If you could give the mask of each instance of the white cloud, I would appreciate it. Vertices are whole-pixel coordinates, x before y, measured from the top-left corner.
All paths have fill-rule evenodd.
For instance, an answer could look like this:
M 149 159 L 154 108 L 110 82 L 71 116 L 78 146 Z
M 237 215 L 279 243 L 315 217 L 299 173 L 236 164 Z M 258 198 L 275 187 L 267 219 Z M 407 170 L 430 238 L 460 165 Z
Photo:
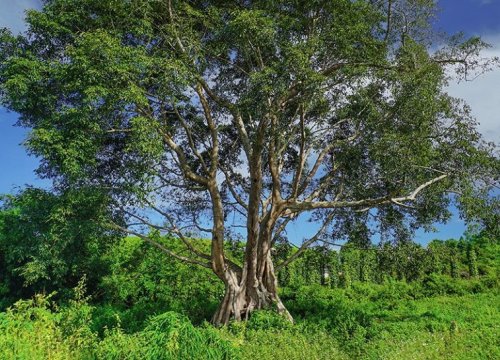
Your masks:
M 479 123 L 479 130 L 486 140 L 494 142 L 498 144 L 500 141 L 500 67 L 496 67 L 495 69 L 480 76 L 472 81 L 457 83 L 450 83 L 448 91 L 452 96 L 464 99 L 471 107 L 474 115 Z M 500 34 L 485 36 L 482 38 L 494 47 L 484 51 L 483 55 L 487 57 L 500 57 Z
M 26 30 L 26 25 L 24 21 L 25 13 L 26 10 L 35 8 L 37 9 L 41 8 L 41 0 L 0 0 L 0 28 L 5 27 L 9 28 L 13 33 L 17 33 Z

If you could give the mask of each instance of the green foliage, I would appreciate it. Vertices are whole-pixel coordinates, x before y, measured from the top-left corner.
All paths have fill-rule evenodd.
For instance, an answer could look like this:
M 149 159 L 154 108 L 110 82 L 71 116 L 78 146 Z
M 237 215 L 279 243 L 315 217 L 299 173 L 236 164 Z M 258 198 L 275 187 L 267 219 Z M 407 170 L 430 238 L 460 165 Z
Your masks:
M 21 300 L 0 317 L 0 358 L 5 359 L 88 359 L 92 353 L 97 338 L 88 328 L 90 318 L 88 305 L 80 304 L 75 307 L 66 308 L 56 312 L 52 310 L 56 306 L 51 301 L 51 296 L 36 295 L 32 300 Z
M 278 1 L 237 2 L 209 1 L 150 1 L 51 0 L 39 11 L 31 11 L 27 17 L 28 33 L 15 37 L 2 30 L 0 41 L 0 100 L 4 106 L 21 114 L 20 124 L 33 130 L 26 144 L 29 150 L 43 159 L 39 172 L 50 178 L 64 179 L 63 186 L 98 184 L 113 196 L 115 209 L 128 208 L 136 215 L 154 199 L 162 199 L 169 209 L 181 208 L 195 218 L 204 217 L 210 208 L 209 185 L 217 181 L 219 196 L 227 209 L 234 198 L 249 199 L 248 177 L 237 170 L 250 168 L 250 156 L 240 156 L 254 147 L 257 158 L 276 157 L 262 162 L 257 183 L 267 188 L 272 181 L 269 165 L 276 162 L 282 199 L 292 194 L 291 181 L 296 175 L 310 180 L 299 179 L 302 199 L 314 199 L 292 209 L 292 200 L 285 206 L 297 213 L 317 209 L 313 220 L 323 219 L 320 208 L 334 212 L 335 233 L 342 237 L 355 234 L 359 224 L 367 226 L 369 212 L 359 213 L 358 204 L 378 208 L 376 221 L 385 236 L 406 241 L 416 228 L 449 219 L 448 204 L 458 199 L 461 214 L 493 232 L 499 203 L 490 195 L 500 164 L 493 148 L 482 141 L 468 107 L 445 92 L 448 66 L 459 64 L 463 74 L 488 68 L 495 61 L 481 58 L 480 51 L 488 46 L 480 40 L 455 37 L 433 44 L 431 21 L 435 8 L 433 1 L 397 1 L 387 8 L 378 1 L 314 1 L 309 3 Z M 332 156 L 321 156 L 316 170 L 312 171 L 313 157 L 324 151 Z M 340 193 L 346 194 L 347 203 L 330 202 Z M 224 172 L 240 175 L 221 180 L 214 175 Z M 238 225 L 224 221 L 225 230 L 236 230 Z M 462 194 L 453 199 L 448 192 Z M 307 126 L 297 126 L 303 118 Z M 212 144 L 204 143 L 208 134 Z
M 291 293 L 284 292 L 283 296 L 288 307 L 301 325 L 309 329 L 326 330 L 337 342 L 338 346 L 352 358 L 396 358 L 410 354 L 418 354 L 418 348 L 424 345 L 423 356 L 418 358 L 443 358 L 466 359 L 468 355 L 475 359 L 494 358 L 498 352 L 495 339 L 498 335 L 498 328 L 495 324 L 498 319 L 498 292 L 471 295 L 467 291 L 450 293 L 455 295 L 441 296 L 435 292 L 431 297 L 426 297 L 418 289 L 401 282 L 396 282 L 383 285 L 370 285 L 362 283 L 354 283 L 350 290 L 332 289 L 316 286 L 302 288 Z M 466 347 L 460 342 L 464 341 L 475 349 L 471 353 L 462 353 Z M 484 345 L 480 339 L 482 333 L 486 334 Z M 457 281 L 448 277 L 448 281 Z
M 291 328 L 292 324 L 286 319 L 282 316 L 273 311 L 265 310 L 260 310 L 252 314 L 247 324 L 247 329 L 258 330 L 267 330 L 271 329 L 280 330 L 286 330 Z
M 90 306 L 84 279 L 68 293 L 72 294 L 65 302 L 53 303 L 54 296 L 37 296 L 30 300 L 21 300 L 0 316 L 0 358 L 41 359 L 249 359 L 257 358 L 287 359 L 379 359 L 421 358 L 480 359 L 498 357 L 498 305 L 499 300 L 498 255 L 492 252 L 498 245 L 488 239 L 478 237 L 454 242 L 434 242 L 433 249 L 442 249 L 443 273 L 433 272 L 411 281 L 397 280 L 398 276 L 386 276 L 384 281 L 363 281 L 361 276 L 352 280 L 350 287 L 320 285 L 320 279 L 311 277 L 317 284 L 304 285 L 304 279 L 300 277 L 282 289 L 280 295 L 296 322 L 292 324 L 273 311 L 256 311 L 245 323 L 231 323 L 228 327 L 216 329 L 205 323 L 194 327 L 186 315 L 198 323 L 213 310 L 200 314 L 203 305 L 208 308 L 217 302 L 222 289 L 210 288 L 216 284 L 208 271 L 182 264 L 156 252 L 136 238 L 128 237 L 113 245 L 103 256 L 109 265 L 110 273 L 102 280 L 101 289 L 106 293 Z M 306 264 L 323 266 L 325 255 L 335 265 L 339 255 L 354 262 L 376 253 L 351 247 L 348 254 L 331 253 L 314 249 Z M 455 250 L 465 275 L 454 279 L 448 271 L 449 249 Z M 478 277 L 469 277 L 467 271 L 467 252 L 470 244 L 477 250 Z M 393 254 L 408 254 L 397 249 Z M 202 293 L 210 294 L 214 298 L 203 297 Z M 189 293 L 201 294 L 193 299 Z M 192 288 L 183 292 L 183 286 Z M 295 266 L 305 266 L 299 262 Z
M 208 359 L 212 360 L 221 359 L 237 359 L 237 351 L 230 342 L 222 339 L 217 332 L 210 328 L 195 328 L 186 317 L 174 312 L 166 312 L 148 320 L 146 327 L 143 331 L 130 335 L 124 334 L 119 328 L 107 332 L 96 353 L 98 359 L 146 359 L 151 360 L 190 359 Z
M 445 93 L 448 63 L 458 64 L 458 75 L 486 69 L 492 62 L 479 57 L 486 45 L 479 39 L 450 38 L 447 45 L 436 50 L 431 41 L 430 22 L 435 6 L 432 0 L 392 1 L 392 12 L 378 1 L 249 1 L 47 0 L 42 10 L 27 12 L 28 33 L 16 37 L 0 29 L 0 104 L 22 115 L 19 124 L 32 130 L 26 142 L 28 150 L 41 158 L 40 175 L 56 180 L 56 194 L 32 188 L 4 199 L 0 214 L 0 294 L 3 306 L 12 300 L 54 290 L 59 294 L 19 301 L 0 316 L 0 354 L 2 358 L 41 359 L 212 359 L 254 358 L 289 359 L 367 358 L 498 358 L 498 288 L 499 284 L 498 201 L 489 193 L 497 180 L 500 163 L 492 147 L 482 142 L 468 107 Z M 208 325 L 196 327 L 211 315 L 224 290 L 209 272 L 179 263 L 132 237 L 113 245 L 114 233 L 102 229 L 102 223 L 140 221 L 151 242 L 181 252 L 178 239 L 160 236 L 160 229 L 177 234 L 191 218 L 198 229 L 205 218 L 221 218 L 222 225 L 213 243 L 224 247 L 223 233 L 237 229 L 243 217 L 229 222 L 229 213 L 243 202 L 242 208 L 257 214 L 249 223 L 264 230 L 276 228 L 275 223 L 259 223 L 281 215 L 292 221 L 302 211 L 315 210 L 311 219 L 321 221 L 331 210 L 333 234 L 350 242 L 337 253 L 320 246 L 305 252 L 303 258 L 279 274 L 282 296 L 298 323 L 294 326 L 271 312 L 255 312 L 247 323 L 216 330 Z M 450 202 L 457 199 L 460 215 L 480 225 L 484 233 L 457 241 L 433 242 L 424 248 L 409 241 L 414 229 L 448 219 Z M 211 256 L 198 256 L 223 274 L 228 258 L 242 259 L 241 244 L 234 246 L 227 258 L 214 246 Z M 376 222 L 385 242 L 378 246 L 369 246 L 371 212 L 359 209 L 377 207 Z M 153 204 L 162 204 L 164 221 L 152 226 L 146 217 Z M 86 298 L 82 281 L 71 297 L 69 293 L 85 275 L 92 299 Z M 273 257 L 283 260 L 295 251 L 284 245 Z M 198 249 L 209 250 L 206 241 L 191 239 Z M 273 193 L 262 210 L 258 197 Z
M 342 247 L 340 251 L 330 250 L 320 246 L 306 250 L 303 256 L 290 266 L 279 274 L 279 278 L 281 286 L 296 287 L 308 284 L 324 284 L 323 274 L 326 268 L 330 278 L 327 286 L 348 288 L 355 281 L 383 283 L 389 279 L 404 280 L 411 282 L 427 282 L 430 275 L 445 275 L 460 279 L 482 277 L 483 282 L 496 281 L 500 278 L 498 271 L 500 262 L 498 242 L 491 239 L 483 233 L 456 240 L 441 241 L 437 240 L 430 242 L 426 247 L 410 242 L 399 243 L 394 245 L 386 243 L 378 246 L 358 247 L 352 243 L 348 243 Z M 292 248 L 280 249 L 276 255 L 277 260 L 284 258 L 294 253 Z
M 477 257 L 475 249 L 471 246 L 469 246 L 467 250 L 467 255 L 469 271 L 469 276 L 472 277 L 477 277 L 479 273 L 478 272 Z
M 144 321 L 151 315 L 158 314 L 168 310 L 186 314 L 192 321 L 199 323 L 211 317 L 223 292 L 222 285 L 209 270 L 183 263 L 158 251 L 138 238 L 132 237 L 126 237 L 110 249 L 103 257 L 109 265 L 111 271 L 102 278 L 101 287 L 104 297 L 105 303 L 111 306 L 101 317 L 105 324 L 107 318 L 111 323 L 115 322 L 112 308 L 120 315 L 122 323 L 129 331 L 140 329 Z M 180 250 L 182 245 L 178 244 Z
M 104 231 L 101 222 L 105 220 L 109 214 L 107 209 L 106 198 L 100 193 L 89 188 L 75 189 L 56 195 L 42 189 L 28 188 L 14 196 L 4 196 L 0 212 L 0 281 L 13 298 L 33 295 L 36 292 L 58 290 L 63 297 L 66 291 L 74 287 L 83 276 L 87 275 L 87 283 L 91 291 L 95 290 L 100 279 L 107 271 L 106 263 L 101 253 L 107 249 L 116 237 L 113 232 Z
M 144 330 L 131 335 L 124 334 L 120 326 L 105 331 L 102 340 L 90 328 L 93 308 L 87 305 L 85 299 L 74 300 L 66 307 L 58 308 L 51 302 L 50 297 L 39 295 L 32 300 L 20 301 L 0 317 L 0 358 L 5 359 L 135 359 L 165 360 L 176 359 L 202 359 L 221 360 L 238 358 L 238 351 L 229 341 L 223 340 L 215 330 L 209 327 L 195 328 L 185 316 L 172 312 L 167 312 L 149 319 Z
M 242 359 L 274 359 L 278 360 L 301 359 L 313 359 L 317 360 L 338 359 L 347 359 L 348 357 L 340 351 L 336 340 L 330 336 L 327 332 L 315 330 L 311 331 L 299 325 L 287 329 L 275 328 L 247 330 L 238 335 L 230 334 L 228 337 L 238 344 Z
M 418 358 L 481 359 L 498 357 L 498 294 L 490 293 L 453 297 L 449 296 L 414 300 L 393 292 L 397 301 L 391 304 L 380 301 L 387 296 L 382 293 L 391 289 L 375 288 L 359 283 L 359 289 L 355 283 L 349 291 L 322 287 L 305 287 L 294 294 L 295 298 L 286 300 L 297 319 L 297 324 L 284 323 L 275 313 L 259 312 L 246 324 L 231 324 L 228 328 L 216 329 L 209 326 L 193 327 L 186 317 L 170 311 L 150 318 L 142 331 L 128 334 L 119 326 L 107 329 L 100 338 L 89 327 L 93 308 L 88 306 L 83 298 L 63 307 L 56 307 L 49 297 L 38 296 L 32 300 L 21 301 L 0 316 L 0 358 L 35 359 L 241 359 L 265 358 L 288 359 L 300 358 L 325 359 Z M 304 310 L 309 312 L 305 319 L 299 316 Z

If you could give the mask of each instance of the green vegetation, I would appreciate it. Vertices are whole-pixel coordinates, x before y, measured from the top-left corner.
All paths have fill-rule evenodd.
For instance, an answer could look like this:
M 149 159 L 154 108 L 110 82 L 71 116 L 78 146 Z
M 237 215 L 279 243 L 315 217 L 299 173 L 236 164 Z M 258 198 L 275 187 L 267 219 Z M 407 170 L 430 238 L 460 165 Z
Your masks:
M 82 272 L 88 273 L 90 289 L 98 285 L 99 264 L 93 264 L 86 246 L 107 246 L 95 242 L 98 226 L 106 236 L 112 231 L 138 237 L 168 256 L 210 269 L 220 281 L 224 294 L 217 307 L 211 307 L 213 324 L 227 325 L 231 319 L 243 320 L 253 311 L 271 307 L 293 319 L 280 297 L 276 279 L 280 270 L 309 247 L 328 237 L 366 247 L 375 231 L 386 242 L 409 242 L 415 230 L 448 220 L 452 204 L 461 216 L 492 234 L 499 229 L 498 202 L 491 194 L 496 191 L 500 164 L 494 145 L 483 141 L 468 105 L 446 93 L 451 74 L 462 80 L 496 67 L 499 59 L 482 56 L 488 45 L 479 38 L 435 33 L 432 24 L 437 7 L 434 0 L 320 0 L 310 1 L 270 0 L 234 1 L 208 0 L 45 0 L 41 9 L 26 12 L 27 31 L 19 36 L 0 28 L 0 105 L 19 114 L 19 125 L 30 130 L 24 146 L 41 160 L 40 175 L 53 181 L 54 191 L 41 197 L 36 213 L 24 215 L 26 204 L 17 204 L 22 214 L 10 241 L 29 245 L 20 254 L 8 249 L 5 261 L 23 281 L 47 280 L 40 290 L 75 284 Z M 343 257 L 332 280 L 349 289 L 357 280 L 367 281 L 381 273 L 372 271 L 372 256 L 362 253 Z M 300 225 L 308 221 L 317 232 L 302 242 L 301 249 L 275 264 L 271 251 L 278 241 L 286 241 L 293 224 Z M 420 276 L 411 256 L 388 271 L 408 280 Z M 51 218 L 37 234 L 19 226 L 26 216 L 37 220 Z M 242 238 L 244 255 L 234 261 L 226 245 L 238 236 Z M 458 251 L 452 250 L 447 265 L 453 278 L 461 278 Z M 135 303 L 139 294 L 116 288 L 117 273 L 114 297 L 127 296 Z M 163 292 L 150 284 L 152 279 L 140 279 L 146 293 Z M 76 202 L 84 213 L 67 213 L 67 202 Z M 48 237 L 57 245 L 43 249 L 41 237 Z M 213 299 L 210 287 L 194 289 L 196 297 L 205 289 L 207 298 Z M 193 237 L 209 239 L 210 248 L 193 241 Z M 11 294 L 21 279 L 15 278 L 7 285 Z M 179 308 L 171 298 L 159 306 Z M 69 254 L 76 254 L 70 267 L 63 267 Z M 189 309 L 200 319 L 206 308 Z M 475 277 L 474 250 L 468 254 Z M 304 276 L 305 283 L 315 282 L 313 274 Z M 19 198 L 29 201 L 30 191 Z
M 67 290 L 75 287 L 85 274 L 90 291 L 95 292 L 97 283 L 107 270 L 106 261 L 101 255 L 117 237 L 113 231 L 103 231 L 98 220 L 110 215 L 105 205 L 103 195 L 87 189 L 80 189 L 76 191 L 67 191 L 59 195 L 40 189 L 28 188 L 18 194 L 0 197 L 0 305 L 7 300 L 14 301 L 21 297 L 26 297 L 38 292 L 51 292 L 57 290 L 60 297 L 68 296 Z
M 467 239 L 431 242 L 427 248 L 409 244 L 393 247 L 371 248 L 370 252 L 347 246 L 336 252 L 315 248 L 309 250 L 283 274 L 281 297 L 295 320 L 294 325 L 270 310 L 255 312 L 246 323 L 233 322 L 223 328 L 215 328 L 207 322 L 224 291 L 210 271 L 171 259 L 134 237 L 128 237 L 114 243 L 99 257 L 106 269 L 93 290 L 85 286 L 90 280 L 84 278 L 74 289 L 60 288 L 64 294 L 36 295 L 38 283 L 26 283 L 22 293 L 34 295 L 18 301 L 0 314 L 0 359 L 328 359 L 491 359 L 500 357 L 500 317 L 500 245 L 485 236 L 471 236 Z M 421 254 L 414 262 L 413 271 L 398 271 L 402 261 L 415 252 Z M 333 275 L 334 265 L 351 271 L 351 285 Z M 321 277 L 326 258 L 329 262 L 331 277 L 326 283 Z M 475 265 L 470 273 L 470 248 L 475 250 Z M 451 257 L 456 258 L 457 277 L 452 277 Z M 369 265 L 357 264 L 362 257 Z M 276 256 L 288 256 L 279 251 Z
M 0 360 L 73 359 L 483 359 L 499 359 L 500 269 L 498 178 L 500 163 L 496 148 L 482 139 L 468 106 L 445 92 L 453 69 L 460 80 L 491 69 L 499 60 L 481 57 L 487 46 L 481 39 L 435 34 L 431 27 L 436 3 L 431 0 L 332 0 L 304 1 L 272 0 L 232 1 L 210 0 L 44 0 L 41 11 L 27 11 L 27 31 L 19 36 L 0 28 L 0 105 L 19 114 L 19 125 L 30 130 L 24 146 L 42 161 L 37 174 L 52 181 L 52 190 L 28 188 L 0 199 Z M 412 242 L 414 230 L 449 220 L 451 204 L 475 231 L 459 240 L 433 241 L 425 247 Z M 289 239 L 292 226 L 308 226 L 316 232 L 306 239 Z M 376 233 L 381 239 L 378 245 L 370 243 Z

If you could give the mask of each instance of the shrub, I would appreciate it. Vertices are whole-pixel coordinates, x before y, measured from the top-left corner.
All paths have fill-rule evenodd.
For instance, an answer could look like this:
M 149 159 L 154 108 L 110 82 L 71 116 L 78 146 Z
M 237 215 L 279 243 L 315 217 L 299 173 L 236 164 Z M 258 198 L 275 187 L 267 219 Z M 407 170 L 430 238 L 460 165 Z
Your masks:
M 271 329 L 280 330 L 290 329 L 292 327 L 292 323 L 282 316 L 273 311 L 265 310 L 261 310 L 253 313 L 250 318 L 247 325 L 248 329 L 259 330 L 267 330 Z
M 157 315 L 167 311 L 173 311 L 187 315 L 193 322 L 198 324 L 209 318 L 215 311 L 223 291 L 223 284 L 208 270 L 180 262 L 156 250 L 138 238 L 132 237 L 127 237 L 113 247 L 105 256 L 110 265 L 111 273 L 103 278 L 101 285 L 107 303 L 120 314 L 123 326 L 128 331 L 138 331 L 142 329 L 148 317 Z

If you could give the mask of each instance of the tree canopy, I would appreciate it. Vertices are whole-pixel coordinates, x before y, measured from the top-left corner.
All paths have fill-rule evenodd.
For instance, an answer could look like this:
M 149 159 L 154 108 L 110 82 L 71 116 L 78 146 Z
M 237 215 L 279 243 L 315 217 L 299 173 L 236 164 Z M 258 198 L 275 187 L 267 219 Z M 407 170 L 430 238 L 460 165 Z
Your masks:
M 55 179 L 56 189 L 94 187 L 108 196 L 114 215 L 121 215 L 122 221 L 107 222 L 110 228 L 137 236 L 175 258 L 211 268 L 226 286 L 226 294 L 214 318 L 215 324 L 245 317 L 254 309 L 275 304 L 280 312 L 287 314 L 276 292 L 277 284 L 271 250 L 275 242 L 286 240 L 287 226 L 306 217 L 314 223 L 317 233 L 305 241 L 300 249 L 276 267 L 281 268 L 297 258 L 305 248 L 329 234 L 366 244 L 374 228 L 383 234 L 383 240 L 408 240 L 414 229 L 448 219 L 450 201 L 457 198 L 460 211 L 472 218 L 480 213 L 486 226 L 495 228 L 498 218 L 497 203 L 488 198 L 497 179 L 499 166 L 492 146 L 482 141 L 468 106 L 445 92 L 451 74 L 467 80 L 494 65 L 497 59 L 482 59 L 481 50 L 488 46 L 478 38 L 438 37 L 429 25 L 435 12 L 433 0 L 244 1 L 48 0 L 42 10 L 27 12 L 28 32 L 19 36 L 1 32 L 0 55 L 1 100 L 5 106 L 21 114 L 20 124 L 32 129 L 26 144 L 29 150 L 43 159 L 39 174 Z M 230 260 L 223 251 L 228 241 L 242 235 L 246 246 L 243 261 Z M 160 238 L 165 232 L 185 243 L 187 253 L 175 252 Z M 211 237 L 211 252 L 206 254 L 191 236 Z

